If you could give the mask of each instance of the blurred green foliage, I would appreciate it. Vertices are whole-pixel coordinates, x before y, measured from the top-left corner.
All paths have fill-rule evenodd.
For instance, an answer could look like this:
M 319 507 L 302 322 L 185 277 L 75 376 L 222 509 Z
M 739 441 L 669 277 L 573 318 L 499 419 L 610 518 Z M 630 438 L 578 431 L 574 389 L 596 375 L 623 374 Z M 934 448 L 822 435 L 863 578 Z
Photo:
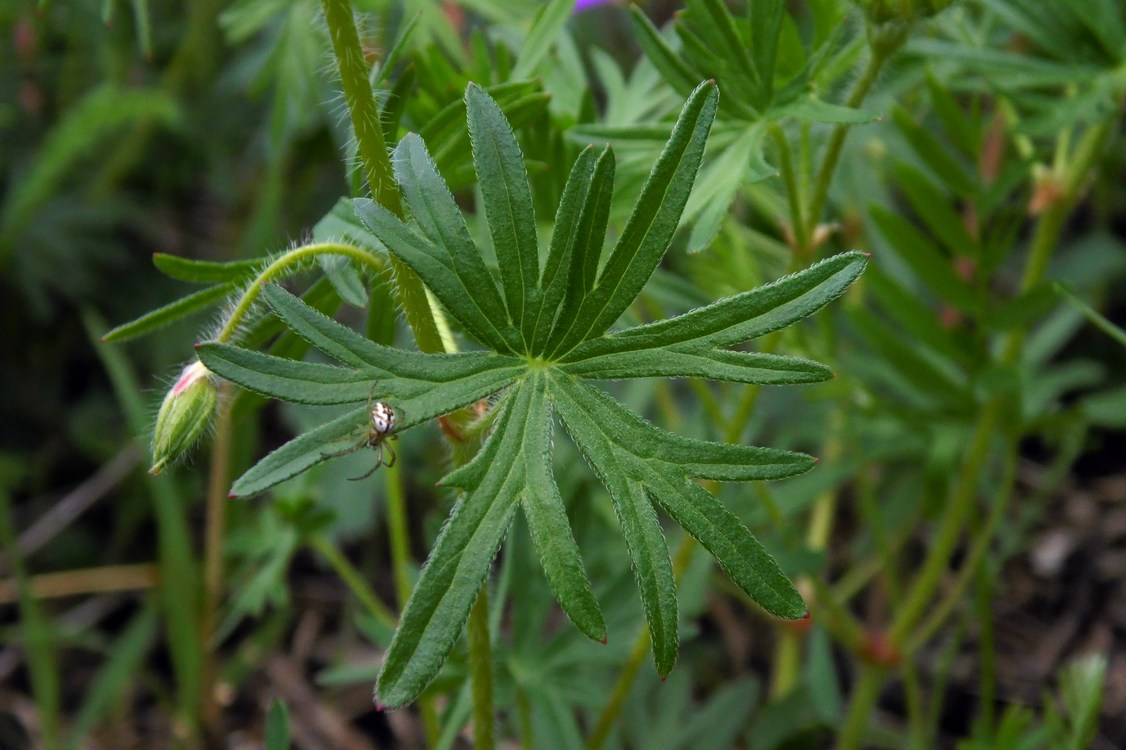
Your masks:
M 862 3 L 839 0 L 609 4 L 573 14 L 570 2 L 354 2 L 385 142 L 420 133 L 490 263 L 496 263 L 469 150 L 462 95 L 469 80 L 486 87 L 516 129 L 545 253 L 569 168 L 586 144 L 612 142 L 617 158 L 614 206 L 632 206 L 689 90 L 706 77 L 719 82 L 720 108 L 695 190 L 669 254 L 621 322 L 629 325 L 683 313 L 854 248 L 872 253 L 867 273 L 838 309 L 764 340 L 761 349 L 826 361 L 837 375 L 830 383 L 778 390 L 695 379 L 615 383 L 611 393 L 632 410 L 686 437 L 802 450 L 823 458 L 814 472 L 781 483 L 719 486 L 715 496 L 758 536 L 810 602 L 813 627 L 800 633 L 766 618 L 699 552 L 669 532 L 678 581 L 681 663 L 664 684 L 643 666 L 646 644 L 628 641 L 644 621 L 611 503 L 576 449 L 557 438 L 553 473 L 612 641 L 600 647 L 560 620 L 522 519 L 509 532 L 491 578 L 492 692 L 498 734 L 533 747 L 854 747 L 1077 748 L 1126 742 L 1126 729 L 1099 711 L 1107 665 L 1095 657 L 1064 666 L 1022 706 L 1000 679 L 993 608 L 1037 527 L 1060 520 L 1058 486 L 1121 472 L 1126 350 L 1120 345 L 1126 260 L 1121 109 L 1126 93 L 1126 7 L 1121 0 L 982 0 Z M 347 482 L 371 459 L 360 455 L 322 464 L 276 488 L 268 500 L 228 504 L 216 538 L 214 497 L 270 449 L 338 415 L 223 389 L 215 431 L 185 464 L 148 478 L 143 457 L 163 392 L 200 341 L 218 337 L 262 270 L 292 249 L 338 242 L 377 255 L 382 246 L 349 210 L 350 199 L 368 194 L 320 2 L 255 0 L 0 3 L 0 506 L 2 602 L 0 680 L 35 707 L 39 735 L 0 702 L 3 747 L 73 747 L 131 726 L 146 746 L 196 746 L 243 728 L 282 748 L 301 713 L 292 699 L 270 705 L 257 680 L 271 655 L 285 652 L 309 611 L 322 618 L 315 690 L 369 690 L 400 610 L 453 499 L 433 485 L 450 467 L 448 434 L 472 414 L 403 434 L 400 465 L 365 483 Z M 313 252 L 279 275 L 310 305 L 384 344 L 411 345 L 390 273 Z M 410 717 L 431 747 L 451 747 L 481 702 L 464 639 Z M 300 360 L 310 349 L 260 304 L 249 305 L 229 333 L 242 346 Z M 960 652 L 972 656 L 974 678 L 953 678 L 948 666 Z M 374 711 L 359 722 L 385 740 L 392 724 Z M 973 717 L 951 722 L 948 707 L 969 703 Z M 98 343 L 111 324 L 117 327 L 122 346 Z M 626 224 L 615 208 L 608 217 L 611 238 Z M 221 712 L 215 684 L 237 697 Z M 1029 464 L 1040 470 L 1035 485 L 1020 479 Z M 75 574 L 93 572 L 105 595 Z

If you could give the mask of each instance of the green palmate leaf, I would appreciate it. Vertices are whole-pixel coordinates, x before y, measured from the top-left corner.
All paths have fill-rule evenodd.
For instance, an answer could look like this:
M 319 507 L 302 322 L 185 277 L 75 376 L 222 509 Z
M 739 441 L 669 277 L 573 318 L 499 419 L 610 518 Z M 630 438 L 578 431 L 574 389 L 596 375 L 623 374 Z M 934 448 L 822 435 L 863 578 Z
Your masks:
M 971 367 L 976 356 L 985 356 L 979 353 L 976 348 L 967 346 L 957 338 L 957 332 L 943 326 L 936 311 L 909 289 L 889 275 L 881 266 L 877 265 L 866 271 L 865 283 L 866 289 L 886 310 L 894 311 L 896 320 L 910 335 L 912 340 L 933 349 L 947 359 L 967 369 Z
M 378 71 L 373 81 L 373 87 L 377 87 L 383 84 L 400 59 L 407 50 L 413 33 L 418 25 L 420 14 L 416 14 L 405 19 L 392 45 L 386 52 L 378 67 Z
M 580 630 L 591 639 L 605 641 L 607 636 L 605 622 L 582 565 L 581 558 L 551 468 L 552 421 L 548 409 L 547 398 L 535 400 L 529 418 L 525 449 L 525 488 L 522 500 L 522 507 L 543 568 L 554 593 L 564 610 Z
M 704 249 L 715 238 L 735 199 L 742 184 L 758 181 L 776 175 L 777 171 L 763 160 L 762 144 L 766 133 L 765 123 L 745 129 L 725 150 L 721 158 L 714 159 L 701 169 L 700 177 L 685 210 L 685 221 L 694 221 L 688 244 L 689 251 L 694 252 Z
M 315 242 L 331 242 L 343 240 L 373 251 L 382 251 L 382 245 L 360 222 L 353 209 L 351 198 L 341 197 L 333 206 L 313 227 L 312 238 Z
M 574 407 L 574 398 L 563 389 L 573 383 L 557 379 L 556 407 L 571 436 L 595 469 L 610 494 L 632 561 L 653 643 L 655 663 L 660 674 L 667 675 L 675 662 L 678 642 L 677 626 L 678 616 L 674 577 L 667 548 L 657 515 L 645 492 L 645 478 L 638 475 L 619 443 L 623 435 L 607 435 L 590 416 Z M 580 392 L 579 399 L 590 395 Z
M 205 343 L 197 350 L 209 368 L 250 391 L 296 403 L 325 405 L 354 403 L 363 399 L 377 376 L 383 374 L 373 370 L 355 369 L 291 360 L 219 343 Z
M 330 255 L 322 255 L 317 258 L 317 263 L 341 299 L 350 304 L 359 307 L 367 305 L 368 299 L 363 280 L 355 267 L 348 258 Z
M 454 410 L 500 390 L 509 384 L 522 370 L 517 360 L 483 352 L 452 356 L 419 354 L 395 349 L 384 363 L 387 367 L 346 368 L 295 361 L 210 342 L 199 346 L 198 353 L 209 369 L 253 392 L 298 403 L 329 405 L 360 402 L 373 395 L 381 400 L 391 401 L 403 412 L 397 423 L 405 429 Z
M 648 144 L 660 144 L 667 141 L 671 129 L 668 124 L 607 125 L 592 123 L 593 124 L 578 125 L 568 131 L 567 135 L 573 140 L 582 143 L 588 143 L 592 141 L 612 141 L 619 144 L 626 144 L 632 142 Z
M 777 449 L 714 443 L 675 435 L 645 421 L 584 380 L 641 377 L 697 377 L 760 384 L 805 383 L 830 378 L 828 368 L 807 360 L 730 348 L 800 320 L 841 295 L 867 264 L 862 253 L 845 253 L 756 290 L 721 300 L 671 319 L 607 333 L 653 273 L 680 221 L 717 105 L 716 85 L 707 82 L 694 89 L 646 183 L 631 217 L 605 264 L 602 255 L 613 191 L 614 158 L 589 148 L 580 153 L 564 187 L 550 247 L 540 267 L 531 196 L 519 149 L 504 116 L 486 93 L 471 86 L 466 103 L 484 208 L 500 268 L 499 289 L 421 138 L 409 134 L 396 148 L 395 171 L 413 227 L 368 199 L 353 202 L 358 216 L 382 245 L 417 273 L 464 331 L 490 350 L 437 356 L 383 347 L 338 324 L 275 286 L 264 290 L 263 297 L 295 334 L 343 364 L 299 362 L 219 344 L 202 344 L 199 356 L 212 371 L 258 393 L 310 404 L 360 404 L 377 397 L 395 411 L 399 431 L 484 398 L 499 397 L 491 432 L 479 454 L 442 481 L 462 492 L 433 549 L 390 646 L 379 680 L 378 698 L 389 707 L 413 701 L 434 677 L 460 635 L 468 613 L 516 511 L 522 509 L 552 591 L 575 626 L 594 640 L 606 639 L 606 625 L 586 574 L 551 470 L 554 414 L 609 491 L 636 574 L 659 673 L 667 674 L 676 660 L 678 643 L 676 586 L 657 508 L 661 508 L 704 545 L 747 595 L 776 617 L 799 618 L 806 612 L 801 599 L 775 562 L 732 513 L 696 481 L 745 481 L 775 479 L 801 473 L 814 465 L 811 457 Z M 256 493 L 338 453 L 366 444 L 367 407 L 346 413 L 274 450 L 234 484 L 235 496 Z
M 457 149 L 465 143 L 466 135 L 462 126 L 466 112 L 464 99 L 458 99 L 445 106 L 421 128 L 419 134 L 426 142 L 439 151 L 446 149 Z M 488 87 L 488 94 L 500 105 L 503 110 L 508 111 L 512 104 L 536 92 L 538 84 L 534 82 L 516 81 Z
M 921 173 L 905 163 L 894 166 L 894 171 L 897 181 L 911 205 L 932 235 L 942 242 L 953 255 L 975 257 L 980 256 L 980 242 L 971 236 L 965 225 L 965 221 L 959 216 L 952 201 L 948 196 Z
M 235 481 L 229 492 L 230 498 L 248 497 L 261 493 L 282 482 L 296 476 L 331 457 L 332 453 L 343 450 L 350 444 L 356 446 L 360 437 L 359 428 L 363 425 L 367 410 L 365 406 L 353 410 L 300 435 L 267 455 Z
M 393 399 L 402 410 L 400 425 L 409 427 L 454 410 L 506 387 L 523 369 L 518 359 L 488 352 L 471 352 L 452 355 L 411 352 L 375 344 L 317 312 L 278 287 L 266 287 L 265 296 L 278 315 L 298 334 L 326 353 L 360 365 L 353 369 L 288 360 L 219 344 L 204 344 L 199 347 L 200 356 L 214 371 L 253 391 L 285 399 L 316 404 L 335 404 L 362 401 L 373 395 L 384 400 Z M 298 369 L 304 373 L 300 391 L 295 391 Z
M 0 212 L 0 262 L 5 262 L 11 246 L 7 244 L 25 230 L 35 213 L 54 193 L 63 179 L 77 171 L 79 162 L 90 155 L 99 144 L 128 132 L 131 123 L 148 121 L 168 124 L 179 116 L 177 102 L 171 94 L 156 88 L 148 89 L 138 88 L 120 89 L 112 85 L 104 85 L 95 89 L 69 108 L 48 133 L 29 170 L 14 183 L 5 195 L 5 203 Z
M 566 283 L 562 304 L 556 315 L 542 315 L 551 321 L 538 329 L 532 352 L 537 355 L 543 353 L 551 343 L 551 333 L 561 321 L 571 320 L 578 315 L 584 301 L 594 285 L 603 249 L 603 237 L 608 223 L 610 200 L 612 196 L 615 167 L 614 153 L 607 148 L 596 162 L 579 214 L 566 264 L 559 263 L 566 268 L 565 275 Z
M 724 98 L 724 108 L 737 119 L 750 121 L 758 118 L 759 112 L 753 107 L 755 84 L 753 79 L 743 67 L 737 67 L 736 62 L 716 53 L 725 46 L 721 34 L 710 21 L 693 24 L 676 23 L 674 29 L 681 42 L 685 54 L 696 68 L 709 71 L 716 81 L 722 80 L 730 95 Z
M 388 93 L 380 113 L 380 122 L 386 144 L 399 141 L 399 129 L 410 95 L 414 88 L 417 73 L 414 65 L 408 65 L 396 79 L 394 84 Z
M 917 341 L 905 340 L 901 334 L 869 311 L 858 308 L 851 311 L 852 322 L 871 347 L 879 353 L 883 362 L 889 364 L 920 393 L 927 393 L 950 402 L 965 401 L 967 390 L 966 377 L 956 365 Z
M 602 253 L 602 241 L 609 218 L 610 197 L 614 192 L 614 152 L 607 149 L 599 157 L 582 198 L 582 204 L 570 238 L 563 238 L 569 245 L 560 261 L 562 273 L 555 272 L 564 278 L 563 302 L 557 313 L 540 312 L 531 354 L 540 355 L 552 344 L 551 333 L 559 322 L 574 319 L 595 282 Z M 561 232 L 561 227 L 556 227 L 556 233 Z M 546 292 L 543 296 L 546 303 Z

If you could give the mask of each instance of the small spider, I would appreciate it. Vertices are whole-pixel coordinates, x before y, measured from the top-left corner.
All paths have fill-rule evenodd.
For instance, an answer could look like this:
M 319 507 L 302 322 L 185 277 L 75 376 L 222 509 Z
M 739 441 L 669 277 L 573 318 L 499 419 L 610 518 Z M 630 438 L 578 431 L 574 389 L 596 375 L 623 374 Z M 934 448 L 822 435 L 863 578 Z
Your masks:
M 368 415 L 370 424 L 361 440 L 355 445 L 335 453 L 324 454 L 326 458 L 348 455 L 366 447 L 374 449 L 377 454 L 376 464 L 362 476 L 348 478 L 352 481 L 359 481 L 367 478 L 382 466 L 392 467 L 395 463 L 397 458 L 395 451 L 387 441 L 395 437 L 396 416 L 392 407 L 383 401 L 373 402 L 369 401 L 369 410 Z

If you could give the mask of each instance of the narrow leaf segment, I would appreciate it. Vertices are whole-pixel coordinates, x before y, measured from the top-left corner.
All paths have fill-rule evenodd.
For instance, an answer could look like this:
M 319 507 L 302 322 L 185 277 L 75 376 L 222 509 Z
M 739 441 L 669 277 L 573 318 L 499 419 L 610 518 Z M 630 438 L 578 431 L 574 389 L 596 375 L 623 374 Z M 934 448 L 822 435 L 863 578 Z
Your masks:
M 831 377 L 827 367 L 807 360 L 731 348 L 802 319 L 839 297 L 862 271 L 868 258 L 859 252 L 838 255 L 797 274 L 673 318 L 622 330 L 610 330 L 644 285 L 670 243 L 696 176 L 718 100 L 716 85 L 708 81 L 693 90 L 621 236 L 603 265 L 602 254 L 614 181 L 614 155 L 588 148 L 579 155 L 563 190 L 551 246 L 540 265 L 531 195 L 521 153 L 512 129 L 487 92 L 470 86 L 465 102 L 485 212 L 500 268 L 497 284 L 421 138 L 410 134 L 395 147 L 395 175 L 410 217 L 401 219 L 371 200 L 355 200 L 355 213 L 390 253 L 416 272 L 463 330 L 487 350 L 449 355 L 425 354 L 380 346 L 333 321 L 275 286 L 262 295 L 286 326 L 341 365 L 299 362 L 213 343 L 200 347 L 200 357 L 210 370 L 258 393 L 308 404 L 364 404 L 374 397 L 393 408 L 401 431 L 485 398 L 495 400 L 492 431 L 478 455 L 442 480 L 461 491 L 403 614 L 379 678 L 378 701 L 391 708 L 414 700 L 437 674 L 460 634 L 477 593 L 517 511 L 523 511 L 552 591 L 571 620 L 590 639 L 606 640 L 606 627 L 551 470 L 555 415 L 610 493 L 633 564 L 660 674 L 666 675 L 675 663 L 678 646 L 676 590 L 657 508 L 662 509 L 708 549 L 736 583 L 766 611 L 788 620 L 804 616 L 805 604 L 779 567 L 746 527 L 696 480 L 747 481 L 783 478 L 809 470 L 814 459 L 791 451 L 708 442 L 675 435 L 641 419 L 589 381 L 608 378 L 695 377 L 760 384 L 810 383 Z M 358 408 L 296 438 L 264 458 L 234 484 L 234 495 L 259 493 L 362 440 L 367 408 Z

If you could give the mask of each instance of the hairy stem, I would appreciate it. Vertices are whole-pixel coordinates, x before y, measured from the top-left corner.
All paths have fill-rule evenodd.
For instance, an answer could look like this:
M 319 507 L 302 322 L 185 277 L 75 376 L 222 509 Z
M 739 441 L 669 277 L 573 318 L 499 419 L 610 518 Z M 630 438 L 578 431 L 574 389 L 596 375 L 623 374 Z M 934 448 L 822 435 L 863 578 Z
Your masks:
M 405 500 L 400 467 L 397 462 L 390 466 L 384 466 L 384 479 L 388 532 L 396 593 L 400 609 L 404 608 L 413 588 L 409 536 L 405 506 Z
M 216 341 L 229 342 L 236 334 L 241 323 L 251 309 L 261 292 L 263 285 L 299 270 L 305 262 L 319 255 L 338 255 L 350 258 L 378 272 L 384 269 L 384 261 L 380 256 L 356 246 L 340 242 L 323 242 L 304 245 L 284 252 L 267 265 L 248 286 L 229 314 L 220 332 L 216 337 Z
M 374 200 L 395 214 L 402 216 L 401 201 L 381 125 L 354 19 L 351 0 L 321 0 L 331 40 L 343 91 L 358 146 L 358 154 Z M 396 280 L 396 290 L 407 320 L 421 352 L 441 352 L 445 350 L 434 308 L 419 277 L 410 269 L 392 256 L 391 264 Z

